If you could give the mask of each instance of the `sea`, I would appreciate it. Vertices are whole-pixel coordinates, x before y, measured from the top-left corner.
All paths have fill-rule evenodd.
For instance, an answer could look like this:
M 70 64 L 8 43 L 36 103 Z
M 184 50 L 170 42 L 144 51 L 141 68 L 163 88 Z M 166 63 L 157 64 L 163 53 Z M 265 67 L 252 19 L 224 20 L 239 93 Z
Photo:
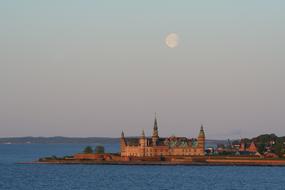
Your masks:
M 87 144 L 0 144 L 0 190 L 99 190 L 122 190 L 126 189 L 135 190 L 206 190 L 239 190 L 243 189 L 256 190 L 285 190 L 285 167 L 259 167 L 237 166 L 145 166 L 123 165 L 63 165 L 31 164 L 22 162 L 30 162 L 36 160 L 40 157 L 51 156 L 62 156 L 71 155 L 82 151 Z M 119 144 L 105 144 L 105 150 L 109 152 L 118 152 L 119 148 Z M 94 147 L 97 144 L 88 144 Z

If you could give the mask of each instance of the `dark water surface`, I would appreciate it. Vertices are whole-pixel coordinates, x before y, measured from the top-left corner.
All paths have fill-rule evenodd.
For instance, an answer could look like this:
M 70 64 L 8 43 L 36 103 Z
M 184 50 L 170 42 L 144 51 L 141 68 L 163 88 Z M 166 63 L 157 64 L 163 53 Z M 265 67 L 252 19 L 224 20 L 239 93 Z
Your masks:
M 117 189 L 132 189 L 136 190 L 145 189 L 159 189 L 163 190 L 170 189 L 194 189 L 210 189 L 233 190 L 248 189 L 265 190 L 269 189 L 276 190 L 285 190 L 285 167 L 239 167 L 231 166 L 227 167 L 219 166 L 140 166 L 96 165 L 48 165 L 26 164 L 16 164 L 16 162 L 20 162 L 36 160 L 38 157 L 54 155 L 60 156 L 69 155 L 81 151 L 87 145 L 69 144 L 52 145 L 48 144 L 27 144 L 23 145 L 0 145 L 0 190 L 69 190 L 73 189 L 80 190 L 94 189 L 98 190 Z M 106 151 L 116 152 L 118 149 L 118 145 L 105 145 Z

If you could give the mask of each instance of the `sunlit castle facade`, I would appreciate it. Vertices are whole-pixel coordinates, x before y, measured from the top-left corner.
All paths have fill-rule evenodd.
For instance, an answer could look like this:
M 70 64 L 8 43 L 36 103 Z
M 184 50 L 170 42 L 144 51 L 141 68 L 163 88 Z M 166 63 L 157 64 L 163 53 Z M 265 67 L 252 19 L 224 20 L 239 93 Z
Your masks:
M 143 130 L 140 138 L 125 138 L 123 131 L 120 139 L 120 146 L 121 156 L 147 157 L 164 156 L 203 156 L 205 151 L 205 134 L 202 125 L 197 139 L 193 138 L 189 139 L 185 137 L 177 137 L 173 136 L 166 138 L 160 138 L 158 134 L 158 129 L 157 118 L 155 117 L 154 125 L 153 129 L 152 138 L 147 138 Z

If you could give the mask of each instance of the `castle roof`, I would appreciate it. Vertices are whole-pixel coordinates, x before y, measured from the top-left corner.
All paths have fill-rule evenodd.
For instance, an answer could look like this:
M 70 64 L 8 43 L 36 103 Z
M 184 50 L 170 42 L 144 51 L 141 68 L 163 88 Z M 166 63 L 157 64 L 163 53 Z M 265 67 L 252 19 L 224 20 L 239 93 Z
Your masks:
M 156 146 L 162 146 L 177 147 L 181 147 L 196 146 L 197 144 L 197 139 L 191 138 L 193 139 L 189 139 L 185 137 L 181 137 L 171 136 L 172 137 L 164 138 L 159 138 L 156 142 Z M 139 146 L 139 142 L 140 138 L 136 137 L 132 137 L 134 138 L 126 138 L 126 144 L 130 146 Z M 151 138 L 146 138 L 148 143 L 147 142 L 148 146 L 152 146 L 153 144 L 153 142 Z
M 139 144 L 139 138 L 134 137 L 132 138 L 125 138 L 126 142 L 127 145 L 132 146 L 138 146 Z
M 139 146 L 140 144 L 140 139 L 142 138 L 146 140 L 147 142 L 147 146 L 159 146 L 178 147 L 196 147 L 198 143 L 197 144 L 197 139 L 191 138 L 193 139 L 189 139 L 185 137 L 177 137 L 173 136 L 166 138 L 159 138 L 158 133 L 158 124 L 157 120 L 156 113 L 155 114 L 154 124 L 152 138 L 148 137 L 147 139 L 145 136 L 145 134 L 143 130 L 141 136 L 141 137 L 124 138 L 124 137 L 124 133 L 122 132 L 121 138 L 123 138 L 125 139 L 126 145 L 131 146 Z M 203 126 L 202 124 L 200 130 L 198 139 L 205 138 L 205 134 L 204 131 Z

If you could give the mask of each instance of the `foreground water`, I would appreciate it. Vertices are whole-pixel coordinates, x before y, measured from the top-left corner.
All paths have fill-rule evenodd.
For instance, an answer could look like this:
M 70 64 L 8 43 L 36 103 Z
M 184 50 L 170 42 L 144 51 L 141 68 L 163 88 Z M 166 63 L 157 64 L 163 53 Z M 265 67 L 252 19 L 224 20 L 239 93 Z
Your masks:
M 263 190 L 268 189 L 281 190 L 285 190 L 285 167 L 236 167 L 232 166 L 228 167 L 216 166 L 149 166 L 87 165 L 48 165 L 26 164 L 17 164 L 17 162 L 22 162 L 35 160 L 39 157 L 54 155 L 60 156 L 69 155 L 81 151 L 87 145 L 69 144 L 52 145 L 48 144 L 26 144 L 22 145 L 0 145 L 0 190 L 69 190 L 76 189 L 85 190 L 94 189 L 98 190 L 121 189 L 130 189 L 134 190 L 147 189 L 159 189 L 163 190 L 172 189 L 216 189 L 220 190 L 249 189 Z M 108 151 L 115 152 L 118 150 L 118 145 L 104 145 Z

